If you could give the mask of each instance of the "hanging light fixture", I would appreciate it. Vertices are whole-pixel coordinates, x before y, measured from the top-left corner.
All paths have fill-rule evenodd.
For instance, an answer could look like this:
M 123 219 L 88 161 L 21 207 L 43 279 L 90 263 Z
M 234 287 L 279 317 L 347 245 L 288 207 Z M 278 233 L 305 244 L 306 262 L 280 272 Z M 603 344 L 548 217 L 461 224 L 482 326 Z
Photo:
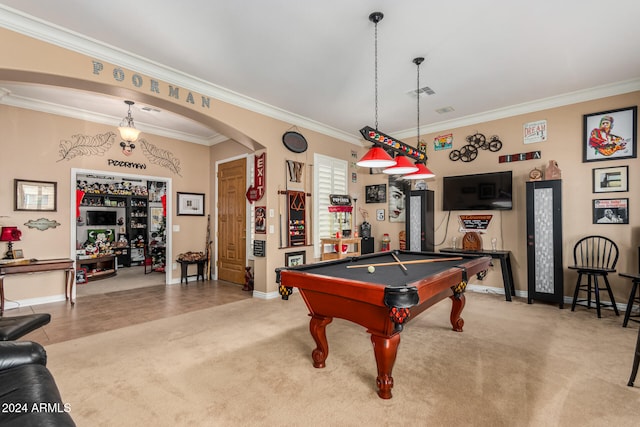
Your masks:
M 383 170 L 383 173 L 391 175 L 401 175 L 410 174 L 418 171 L 418 166 L 410 161 L 405 155 L 399 155 L 395 157 L 396 165 L 387 168 Z
M 376 145 L 374 145 L 356 164 L 361 167 L 380 168 L 396 165 L 396 161 L 382 148 Z M 374 12 L 369 15 L 369 20 L 374 23 L 375 31 L 375 114 L 375 129 L 378 130 L 378 59 L 377 36 L 377 25 L 384 17 L 383 13 L 379 12 Z
M 127 116 L 123 118 L 118 129 L 121 137 L 124 141 L 131 142 L 135 142 L 138 138 L 141 131 L 135 128 L 133 118 L 131 114 L 131 107 L 135 102 L 128 100 L 123 101 L 128 105 L 128 112 Z
M 424 57 L 418 57 L 413 59 L 413 63 L 417 65 L 417 88 L 416 92 L 417 98 L 417 138 L 418 146 L 420 143 L 420 83 L 419 74 L 420 64 L 424 61 Z M 427 168 L 425 164 L 421 163 L 417 163 L 415 171 L 404 176 L 403 178 L 408 179 L 414 180 L 421 179 L 427 179 L 435 177 L 435 175 L 432 171 Z

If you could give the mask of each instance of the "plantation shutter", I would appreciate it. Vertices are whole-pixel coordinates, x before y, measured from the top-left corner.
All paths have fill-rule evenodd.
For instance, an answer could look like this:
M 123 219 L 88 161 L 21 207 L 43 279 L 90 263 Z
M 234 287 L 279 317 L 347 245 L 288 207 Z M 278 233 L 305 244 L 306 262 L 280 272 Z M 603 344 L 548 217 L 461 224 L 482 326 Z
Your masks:
M 346 161 L 318 154 L 314 154 L 314 159 L 314 225 L 314 244 L 315 258 L 320 257 L 320 239 L 323 238 L 331 237 L 332 233 L 330 229 L 330 215 L 328 209 L 330 204 L 329 199 L 329 194 L 348 194 L 348 185 L 347 181 L 348 165 Z

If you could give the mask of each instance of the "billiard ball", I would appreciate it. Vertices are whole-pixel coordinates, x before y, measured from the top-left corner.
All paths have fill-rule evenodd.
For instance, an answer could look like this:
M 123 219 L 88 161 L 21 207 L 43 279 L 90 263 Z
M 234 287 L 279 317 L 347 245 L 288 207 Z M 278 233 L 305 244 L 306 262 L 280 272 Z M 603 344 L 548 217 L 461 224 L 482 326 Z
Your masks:
M 368 270 L 369 273 L 374 273 L 375 271 L 375 267 L 373 266 L 368 266 L 367 270 Z

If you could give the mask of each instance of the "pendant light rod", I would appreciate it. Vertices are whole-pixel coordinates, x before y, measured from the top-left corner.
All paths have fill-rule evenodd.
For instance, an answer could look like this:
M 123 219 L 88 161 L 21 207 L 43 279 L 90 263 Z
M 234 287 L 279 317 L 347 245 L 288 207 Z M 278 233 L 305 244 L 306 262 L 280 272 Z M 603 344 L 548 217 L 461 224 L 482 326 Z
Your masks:
M 419 146 L 420 140 L 420 64 L 424 61 L 424 57 L 417 57 L 413 59 L 413 63 L 417 65 L 417 88 L 416 92 L 417 98 L 417 143 Z
M 375 113 L 375 121 L 374 126 L 377 131 L 378 129 L 378 35 L 377 24 L 382 20 L 384 16 L 382 12 L 374 12 L 369 15 L 369 20 L 374 23 L 374 35 L 375 33 L 374 41 L 375 39 L 374 48 L 374 73 L 375 89 L 374 93 Z

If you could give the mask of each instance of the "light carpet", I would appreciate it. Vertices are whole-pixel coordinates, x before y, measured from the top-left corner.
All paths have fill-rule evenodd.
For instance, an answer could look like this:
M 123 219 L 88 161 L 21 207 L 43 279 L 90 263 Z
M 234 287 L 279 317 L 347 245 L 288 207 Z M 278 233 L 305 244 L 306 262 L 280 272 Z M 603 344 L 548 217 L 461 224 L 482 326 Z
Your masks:
M 627 387 L 637 332 L 636 326 L 621 328 L 621 318 L 608 311 L 598 320 L 593 310 L 579 309 L 575 312 L 540 303 L 529 305 L 520 299 L 509 303 L 499 296 L 467 292 L 464 333 L 452 332 L 449 322 L 450 300 L 444 300 L 409 322 L 402 334 L 394 371 L 393 399 L 379 399 L 375 390 L 376 365 L 368 333 L 360 326 L 337 318 L 327 328 L 329 355 L 326 369 L 313 369 L 310 353 L 315 346 L 307 328 L 309 319 L 303 300 L 296 294 L 288 301 L 251 299 L 47 346 L 49 366 L 55 376 L 65 402 L 71 404 L 71 413 L 79 426 L 377 426 L 408 425 L 441 426 L 636 426 L 640 417 L 640 388 Z

